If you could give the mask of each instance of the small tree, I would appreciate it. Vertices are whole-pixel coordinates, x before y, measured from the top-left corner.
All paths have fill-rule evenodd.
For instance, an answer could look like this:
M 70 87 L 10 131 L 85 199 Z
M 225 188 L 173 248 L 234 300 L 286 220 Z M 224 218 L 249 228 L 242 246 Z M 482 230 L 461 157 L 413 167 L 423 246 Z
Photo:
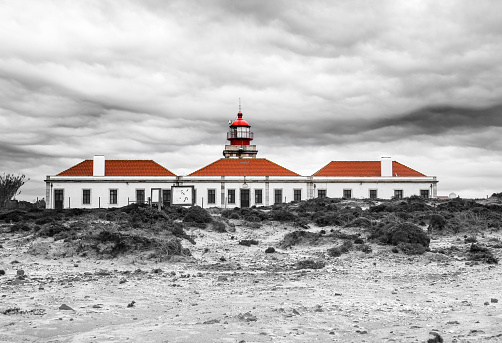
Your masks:
M 11 200 L 15 195 L 20 194 L 19 189 L 25 182 L 25 175 L 20 175 L 16 176 L 12 174 L 4 174 L 0 178 L 0 208 L 4 208 L 9 200 Z

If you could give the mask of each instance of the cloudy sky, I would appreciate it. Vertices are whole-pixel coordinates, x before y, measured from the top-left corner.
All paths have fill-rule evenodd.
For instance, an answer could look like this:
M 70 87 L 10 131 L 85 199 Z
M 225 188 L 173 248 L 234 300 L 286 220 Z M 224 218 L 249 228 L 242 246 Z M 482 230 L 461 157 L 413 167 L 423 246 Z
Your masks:
M 463 1 L 342 0 L 332 1 L 209 0 L 191 1 L 90 1 L 0 0 L 0 173 L 22 173 L 30 178 L 18 199 L 30 201 L 45 196 L 44 176 L 56 174 L 96 154 L 104 154 L 107 159 L 152 159 L 179 175 L 185 175 L 221 157 L 226 139 L 227 123 L 236 117 L 240 97 L 245 118 L 252 126 L 260 157 L 265 157 L 303 175 L 310 175 L 332 160 L 379 160 L 381 156 L 388 156 L 414 169 L 439 179 L 438 192 L 442 196 L 454 192 L 463 197 L 483 197 L 502 190 L 502 2 L 497 0 Z

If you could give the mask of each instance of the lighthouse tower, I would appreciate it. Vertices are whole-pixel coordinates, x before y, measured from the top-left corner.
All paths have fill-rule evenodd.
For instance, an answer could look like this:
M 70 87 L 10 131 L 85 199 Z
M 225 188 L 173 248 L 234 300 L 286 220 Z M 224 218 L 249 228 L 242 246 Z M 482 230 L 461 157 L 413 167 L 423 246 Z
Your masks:
M 229 125 L 229 130 L 227 133 L 227 139 L 230 143 L 229 145 L 225 145 L 225 149 L 223 152 L 224 158 L 255 158 L 258 152 L 256 149 L 256 145 L 252 145 L 250 144 L 253 139 L 253 132 L 250 131 L 251 126 L 242 118 L 243 115 L 239 108 L 238 118 Z

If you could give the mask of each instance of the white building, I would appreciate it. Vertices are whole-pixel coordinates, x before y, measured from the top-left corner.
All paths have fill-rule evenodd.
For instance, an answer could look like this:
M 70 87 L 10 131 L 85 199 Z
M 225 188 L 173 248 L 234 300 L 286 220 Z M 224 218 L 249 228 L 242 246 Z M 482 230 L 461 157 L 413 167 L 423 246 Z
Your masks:
M 437 196 L 437 178 L 427 176 L 387 157 L 382 157 L 380 161 L 333 161 L 311 176 L 302 176 L 264 158 L 255 158 L 258 152 L 255 145 L 250 144 L 254 137 L 249 125 L 238 112 L 238 117 L 231 125 L 227 137 L 229 143 L 223 152 L 224 157 L 186 176 L 177 176 L 152 160 L 105 160 L 104 156 L 94 156 L 94 160 L 86 160 L 54 176 L 46 176 L 46 196 L 48 208 L 99 208 L 119 207 L 137 202 L 170 205 L 198 205 L 204 207 L 237 207 L 266 206 L 284 202 L 305 200 L 317 197 L 350 198 L 377 198 L 386 199 L 416 195 L 428 198 Z

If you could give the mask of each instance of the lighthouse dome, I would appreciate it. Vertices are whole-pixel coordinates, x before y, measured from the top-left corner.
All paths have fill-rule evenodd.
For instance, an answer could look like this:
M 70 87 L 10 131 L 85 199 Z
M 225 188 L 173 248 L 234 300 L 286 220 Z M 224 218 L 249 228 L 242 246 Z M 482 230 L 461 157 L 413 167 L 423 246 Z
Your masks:
M 252 127 L 242 118 L 243 116 L 242 112 L 241 112 L 238 113 L 238 118 L 229 126 L 232 127 Z

